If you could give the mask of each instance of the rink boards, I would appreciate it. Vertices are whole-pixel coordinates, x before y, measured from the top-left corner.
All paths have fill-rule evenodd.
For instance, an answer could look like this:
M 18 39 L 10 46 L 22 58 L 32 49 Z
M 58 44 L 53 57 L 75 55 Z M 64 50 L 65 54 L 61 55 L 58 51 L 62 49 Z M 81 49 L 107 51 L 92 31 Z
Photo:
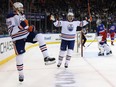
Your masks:
M 0 38 L 0 65 L 4 64 L 5 63 L 15 57 L 14 48 L 13 50 L 13 45 L 12 41 L 10 37 L 3 37 L 5 38 Z M 44 34 L 44 38 L 47 44 L 53 44 L 60 43 L 61 39 L 61 38 L 60 34 Z M 95 36 L 96 38 L 95 33 L 88 33 L 86 36 L 88 42 L 90 42 L 94 40 L 96 41 L 95 38 Z M 33 47 L 39 45 L 37 44 L 33 44 L 27 43 L 26 46 L 26 50 L 27 50 Z M 110 40 L 110 38 L 107 39 Z

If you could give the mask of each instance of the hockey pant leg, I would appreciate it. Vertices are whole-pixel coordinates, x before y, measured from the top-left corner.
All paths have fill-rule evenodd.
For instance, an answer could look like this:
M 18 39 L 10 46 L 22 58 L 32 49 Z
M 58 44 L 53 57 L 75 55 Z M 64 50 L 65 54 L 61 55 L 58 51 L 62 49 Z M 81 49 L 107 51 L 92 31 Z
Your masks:
M 109 53 L 111 50 L 108 44 L 105 43 L 104 46 L 104 50 L 105 48 L 106 53 Z
M 87 39 L 86 38 L 84 34 L 82 34 L 82 40 L 83 38 L 82 45 L 84 46 Z
M 104 45 L 98 44 L 98 48 L 99 48 L 101 54 L 104 53 Z

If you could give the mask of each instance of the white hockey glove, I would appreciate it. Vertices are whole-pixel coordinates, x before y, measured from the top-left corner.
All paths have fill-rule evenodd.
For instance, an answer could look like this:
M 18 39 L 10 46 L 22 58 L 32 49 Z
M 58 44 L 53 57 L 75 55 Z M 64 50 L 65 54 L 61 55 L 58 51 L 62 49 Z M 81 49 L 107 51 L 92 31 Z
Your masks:
M 54 15 L 51 15 L 50 20 L 55 21 L 55 19 Z

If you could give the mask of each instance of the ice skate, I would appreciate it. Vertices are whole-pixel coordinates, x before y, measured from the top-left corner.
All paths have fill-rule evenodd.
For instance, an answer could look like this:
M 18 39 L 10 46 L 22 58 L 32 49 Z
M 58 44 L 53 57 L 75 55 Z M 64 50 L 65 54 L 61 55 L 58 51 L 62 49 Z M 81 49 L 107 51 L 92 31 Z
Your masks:
M 60 67 L 61 65 L 61 63 L 59 63 L 58 62 L 57 67 Z
M 109 51 L 109 52 L 105 54 L 108 55 L 112 54 L 112 51 Z
M 104 56 L 104 53 L 99 52 L 98 55 L 99 56 Z
M 65 63 L 64 67 L 67 68 L 68 68 L 68 63 Z
M 45 57 L 47 58 L 44 58 L 45 65 L 50 65 L 56 63 L 55 58 Z
M 19 75 L 19 81 L 22 82 L 24 81 L 24 76 L 23 75 Z
M 110 51 L 110 54 L 112 54 L 112 51 Z

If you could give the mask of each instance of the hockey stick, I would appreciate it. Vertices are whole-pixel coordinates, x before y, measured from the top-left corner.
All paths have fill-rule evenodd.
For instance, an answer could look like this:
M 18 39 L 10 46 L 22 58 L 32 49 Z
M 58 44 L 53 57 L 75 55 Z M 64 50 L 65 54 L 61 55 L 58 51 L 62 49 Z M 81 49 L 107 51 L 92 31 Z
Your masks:
M 82 38 L 82 29 L 81 31 L 81 57 L 83 57 L 83 48 L 82 41 L 83 43 Z
M 86 48 L 84 50 L 88 48 L 96 39 L 96 35 L 93 41 L 92 39 L 92 42 L 86 46 Z
M 8 0 L 10 1 L 10 3 L 15 10 L 17 12 L 17 10 L 13 4 L 12 0 Z M 20 12 L 17 13 L 18 15 L 19 13 Z
M 83 25 L 83 14 L 82 12 L 81 20 L 82 24 L 81 31 L 81 57 L 83 57 L 83 43 L 82 45 L 83 41 L 83 37 L 82 39 L 83 36 L 82 35 L 83 31 L 82 33 Z
M 88 12 L 90 19 L 89 17 L 91 23 L 92 19 L 92 18 L 90 10 L 90 1 L 88 0 Z
M 90 19 L 89 17 L 91 23 L 92 20 L 92 17 L 90 11 L 90 1 L 88 0 L 88 12 Z M 83 57 L 83 51 L 82 38 L 82 30 L 81 31 L 81 57 Z M 94 42 L 95 38 L 92 42 L 91 44 L 90 42 L 90 45 Z M 82 23 L 82 27 L 83 29 L 83 21 Z M 81 21 L 83 17 L 83 13 L 82 16 Z M 89 47 L 89 46 L 88 45 L 88 47 Z

